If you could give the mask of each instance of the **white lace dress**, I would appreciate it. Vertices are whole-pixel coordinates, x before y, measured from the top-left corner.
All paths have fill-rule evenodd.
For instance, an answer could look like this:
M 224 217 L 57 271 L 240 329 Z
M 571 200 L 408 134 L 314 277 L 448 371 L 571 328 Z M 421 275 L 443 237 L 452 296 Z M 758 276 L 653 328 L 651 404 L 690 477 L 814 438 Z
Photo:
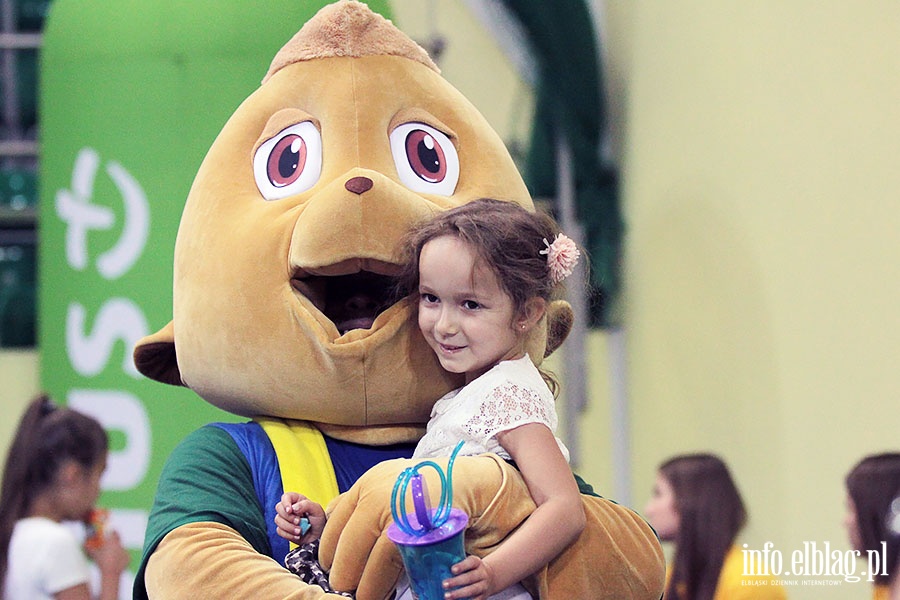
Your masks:
M 467 385 L 449 393 L 437 401 L 433 408 L 425 435 L 418 444 L 412 458 L 426 458 L 450 455 L 460 439 L 465 442 L 459 455 L 474 455 L 492 451 L 508 461 L 511 457 L 497 441 L 497 434 L 530 423 L 543 423 L 556 435 L 558 424 L 553 395 L 527 354 L 520 359 L 503 361 Z M 557 436 L 557 444 L 568 462 L 569 452 Z

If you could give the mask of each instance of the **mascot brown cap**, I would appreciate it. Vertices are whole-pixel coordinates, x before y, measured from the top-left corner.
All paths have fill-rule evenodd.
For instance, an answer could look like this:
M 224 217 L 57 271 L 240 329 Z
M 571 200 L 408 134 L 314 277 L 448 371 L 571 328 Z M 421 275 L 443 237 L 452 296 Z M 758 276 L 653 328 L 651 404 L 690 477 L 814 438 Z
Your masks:
M 201 165 L 186 202 L 175 246 L 173 322 L 138 343 L 134 360 L 143 374 L 160 381 L 190 387 L 210 403 L 234 414 L 308 420 L 333 437 L 371 444 L 416 440 L 435 400 L 463 382 L 442 369 L 415 326 L 414 304 L 390 296 L 390 276 L 397 271 L 398 241 L 411 225 L 437 212 L 485 196 L 533 207 L 532 200 L 502 141 L 474 106 L 444 79 L 423 49 L 360 2 L 348 1 L 326 6 L 279 51 L 259 89 L 244 101 L 223 128 Z M 566 305 L 555 304 L 547 317 L 553 337 L 545 349 L 551 352 L 568 331 Z M 537 362 L 544 356 L 547 321 L 533 339 L 528 351 Z

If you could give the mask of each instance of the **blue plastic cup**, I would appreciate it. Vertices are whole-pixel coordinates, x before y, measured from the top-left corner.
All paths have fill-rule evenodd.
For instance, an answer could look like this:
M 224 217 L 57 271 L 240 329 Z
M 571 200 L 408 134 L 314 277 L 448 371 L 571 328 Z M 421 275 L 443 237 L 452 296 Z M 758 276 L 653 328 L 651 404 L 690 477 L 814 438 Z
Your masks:
M 443 600 L 445 591 L 442 586 L 443 581 L 452 576 L 451 566 L 465 558 L 464 541 L 464 533 L 468 520 L 466 513 L 459 509 L 453 508 L 444 524 L 421 535 L 409 534 L 403 531 L 394 523 L 388 529 L 387 536 L 398 548 L 409 579 L 414 598 L 418 600 Z M 410 514 L 408 518 L 412 521 L 416 515 Z

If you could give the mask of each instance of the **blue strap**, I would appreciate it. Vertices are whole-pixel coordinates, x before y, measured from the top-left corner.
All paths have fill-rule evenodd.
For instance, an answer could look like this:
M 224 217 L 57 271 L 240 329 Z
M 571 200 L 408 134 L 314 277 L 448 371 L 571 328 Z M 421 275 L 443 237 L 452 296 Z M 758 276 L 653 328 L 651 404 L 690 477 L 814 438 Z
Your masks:
M 283 564 L 284 558 L 289 550 L 289 542 L 276 534 L 275 515 L 275 504 L 280 500 L 283 490 L 278 460 L 271 442 L 261 426 L 253 421 L 245 423 L 213 423 L 213 425 L 222 429 L 230 435 L 249 463 L 253 475 L 254 489 L 264 518 L 271 551 L 270 556 L 280 564 Z

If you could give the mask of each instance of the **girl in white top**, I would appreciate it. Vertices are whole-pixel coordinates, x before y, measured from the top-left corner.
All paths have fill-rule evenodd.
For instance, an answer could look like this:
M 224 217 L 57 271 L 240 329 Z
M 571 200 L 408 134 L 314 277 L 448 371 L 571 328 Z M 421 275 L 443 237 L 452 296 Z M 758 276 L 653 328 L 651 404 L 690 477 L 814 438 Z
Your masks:
M 537 370 L 524 348 L 529 333 L 539 324 L 559 283 L 570 274 L 580 255 L 573 241 L 561 234 L 549 215 L 529 211 L 511 202 L 481 199 L 441 213 L 410 232 L 404 246 L 404 271 L 400 274 L 401 290 L 418 298 L 418 325 L 445 370 L 465 375 L 466 386 L 441 398 L 434 406 L 425 436 L 420 441 L 413 457 L 449 456 L 459 439 L 466 442 L 461 454 L 496 453 L 517 465 L 537 506 L 531 516 L 492 553 L 483 559 L 472 555 L 452 567 L 453 577 L 444 582 L 447 600 L 463 598 L 482 600 L 504 592 L 548 563 L 577 538 L 586 522 L 579 491 L 568 464 L 568 452 L 555 435 L 557 419 L 554 407 L 555 381 Z M 324 528 L 325 516 L 320 506 L 293 492 L 286 493 L 276 508 L 280 536 L 295 542 L 317 540 Z M 300 515 L 308 517 L 310 532 L 301 531 Z
M 106 432 L 95 419 L 70 409 L 57 407 L 45 396 L 40 396 L 30 404 L 21 420 L 8 454 L 0 494 L 0 583 L 4 600 L 87 600 L 91 598 L 88 557 L 72 529 L 64 525 L 62 521 L 86 521 L 99 495 L 99 482 L 106 465 L 108 442 Z M 99 596 L 102 600 L 117 600 L 120 575 L 128 563 L 128 556 L 115 533 L 92 540 L 89 556 L 96 562 L 101 574 L 101 588 Z

